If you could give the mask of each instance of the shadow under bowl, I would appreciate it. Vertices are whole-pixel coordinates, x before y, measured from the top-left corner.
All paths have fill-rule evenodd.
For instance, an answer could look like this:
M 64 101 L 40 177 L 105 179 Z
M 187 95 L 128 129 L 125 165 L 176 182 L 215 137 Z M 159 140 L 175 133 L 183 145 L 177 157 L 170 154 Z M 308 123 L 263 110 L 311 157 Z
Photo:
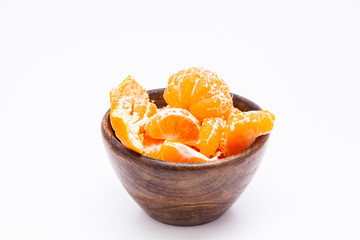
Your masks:
M 146 213 L 156 220 L 167 224 L 183 226 L 192 226 L 210 222 L 218 218 L 232 206 L 250 182 L 261 162 L 270 135 L 259 136 L 248 149 L 236 155 L 206 163 L 184 163 L 168 162 L 146 157 L 131 150 L 122 145 L 115 135 L 111 125 L 108 109 L 102 120 L 101 127 L 104 145 L 116 174 L 129 194 Z M 234 106 L 242 111 L 261 110 L 259 106 L 247 99 L 232 93 Z M 148 90 L 149 97 L 159 108 L 167 105 L 163 98 L 164 89 Z

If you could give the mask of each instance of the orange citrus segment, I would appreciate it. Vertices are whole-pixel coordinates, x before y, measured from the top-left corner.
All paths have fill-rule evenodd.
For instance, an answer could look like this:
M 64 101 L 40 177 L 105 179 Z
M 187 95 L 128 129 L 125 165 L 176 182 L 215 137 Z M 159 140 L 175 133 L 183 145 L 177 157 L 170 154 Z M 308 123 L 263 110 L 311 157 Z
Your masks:
M 133 77 L 129 76 L 127 78 L 120 83 L 117 87 L 113 88 L 110 92 L 110 96 L 111 110 L 119 107 L 123 109 L 124 102 L 129 102 L 129 99 L 141 99 L 149 101 L 149 99 L 148 95 L 146 91 L 141 85 L 137 83 Z
M 114 129 L 116 135 L 123 145 L 130 149 L 137 152 L 141 154 L 144 150 L 142 144 L 142 142 L 143 138 L 141 134 L 139 134 L 139 127 L 130 123 L 132 122 L 126 116 L 125 118 L 121 111 L 117 111 L 116 109 L 112 111 L 111 110 L 110 115 L 112 128 Z
M 220 146 L 220 148 L 225 156 L 229 156 L 234 155 L 243 151 L 251 145 L 255 140 L 258 136 L 270 133 L 273 127 L 273 124 L 275 120 L 275 116 L 268 111 L 263 110 L 261 111 L 256 111 L 242 112 L 231 117 L 226 124 Z
M 144 154 L 145 156 L 157 159 L 160 159 L 160 152 L 161 146 L 164 142 L 166 140 L 158 139 L 154 139 L 146 135 L 145 134 L 143 142 L 144 150 Z
M 227 119 L 230 113 L 232 105 L 232 99 L 228 85 L 214 73 L 208 70 L 204 70 L 203 68 L 198 68 L 194 67 L 184 70 L 182 70 L 174 74 L 169 78 L 168 85 L 164 93 L 164 100 L 172 107 L 177 107 L 189 110 L 195 117 L 201 120 L 205 118 L 214 117 L 219 117 Z
M 201 119 L 213 117 L 221 117 L 225 119 L 227 119 L 229 116 L 231 112 L 226 109 L 231 109 L 232 105 L 232 101 L 219 97 L 221 96 L 216 96 L 211 98 L 202 100 L 191 105 L 190 108 L 190 112 L 197 116 Z M 225 111 L 223 110 L 225 109 L 227 110 Z
M 140 132 L 141 134 L 144 130 L 145 125 L 150 118 L 151 117 L 157 113 L 157 108 L 155 104 L 151 102 L 149 102 L 145 100 L 135 100 L 134 102 L 134 106 L 132 114 L 133 114 L 134 124 L 139 125 L 140 128 Z
M 229 117 L 229 119 L 234 116 L 240 114 L 241 114 L 242 110 L 241 112 L 238 108 L 232 107 Z
M 149 98 L 145 89 L 130 76 L 110 91 L 110 96 L 111 108 L 110 117 L 111 123 L 117 137 L 121 141 L 124 146 L 141 154 L 144 152 L 142 132 L 145 124 L 151 116 L 153 116 L 157 111 L 156 107 L 153 103 L 149 102 Z
M 150 118 L 145 127 L 146 134 L 153 138 L 158 139 L 164 139 L 177 141 L 182 143 L 191 145 L 196 144 L 199 138 L 200 128 L 197 120 L 191 113 L 184 109 L 178 108 L 165 108 Z
M 204 119 L 202 124 L 200 128 L 200 140 L 198 146 L 200 150 L 201 153 L 208 157 L 213 156 L 218 148 L 220 143 L 224 127 L 226 122 L 223 119 L 219 118 L 208 118 Z
M 176 162 L 189 163 L 206 162 L 210 160 L 207 157 L 193 149 L 181 143 L 173 141 L 166 140 L 164 144 L 161 145 L 160 155 L 160 159 L 165 161 Z

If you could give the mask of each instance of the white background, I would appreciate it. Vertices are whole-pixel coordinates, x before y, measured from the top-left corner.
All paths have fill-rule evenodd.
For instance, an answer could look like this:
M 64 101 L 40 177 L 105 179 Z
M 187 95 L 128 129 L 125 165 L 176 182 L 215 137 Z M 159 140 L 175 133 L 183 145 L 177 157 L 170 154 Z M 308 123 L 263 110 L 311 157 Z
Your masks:
M 239 239 L 360 239 L 360 182 L 359 131 L 360 49 L 360 1 L 301 0 L 297 1 L 170 1 L 18 1 L 0 0 L 0 239 Z M 101 118 L 109 106 L 109 90 L 130 74 L 147 89 L 165 87 L 170 73 L 193 66 L 199 66 L 215 71 L 229 83 L 232 92 L 245 96 L 276 115 L 275 127 L 262 165 L 246 191 L 226 214 L 212 223 L 195 227 L 175 227 L 156 222 L 146 215 L 127 194 L 115 175 L 106 156 L 100 134 Z

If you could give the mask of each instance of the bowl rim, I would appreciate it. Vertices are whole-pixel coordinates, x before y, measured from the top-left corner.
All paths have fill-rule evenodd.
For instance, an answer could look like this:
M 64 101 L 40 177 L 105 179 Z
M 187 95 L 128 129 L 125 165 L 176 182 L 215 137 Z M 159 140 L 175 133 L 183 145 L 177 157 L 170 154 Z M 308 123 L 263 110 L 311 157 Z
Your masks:
M 115 135 L 110 122 L 110 109 L 108 109 L 104 115 L 101 124 L 101 128 L 103 139 L 118 153 L 122 153 L 124 150 L 128 155 L 133 155 L 132 159 L 153 167 L 158 168 L 170 170 L 186 170 L 191 171 L 204 169 L 215 168 L 226 165 L 236 163 L 240 163 L 246 161 L 249 157 L 257 152 L 262 149 L 267 142 L 270 136 L 270 134 L 263 135 L 258 137 L 249 148 L 242 152 L 238 154 L 217 160 L 207 162 L 203 163 L 182 163 L 165 161 L 152 158 L 145 156 L 125 147 Z M 262 110 L 259 106 L 250 100 L 237 94 L 231 93 L 233 99 L 236 98 L 245 103 L 253 109 L 251 110 Z M 148 94 L 155 93 L 165 89 L 166 88 L 160 88 L 156 89 L 148 90 Z M 128 156 L 124 154 L 125 158 L 129 158 Z

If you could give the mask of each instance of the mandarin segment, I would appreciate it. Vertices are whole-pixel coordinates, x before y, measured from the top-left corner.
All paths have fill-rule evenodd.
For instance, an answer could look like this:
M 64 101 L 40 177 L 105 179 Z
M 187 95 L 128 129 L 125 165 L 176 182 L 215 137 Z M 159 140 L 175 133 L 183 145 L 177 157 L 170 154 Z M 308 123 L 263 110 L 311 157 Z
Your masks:
M 179 71 L 171 76 L 168 82 L 168 86 L 164 93 L 164 99 L 171 107 L 178 107 L 189 110 L 195 117 L 201 120 L 205 118 L 214 117 L 219 117 L 227 119 L 230 113 L 232 105 L 232 99 L 229 88 L 225 81 L 219 78 L 216 73 L 200 68 L 193 67 L 188 69 Z
M 145 135 L 143 141 L 144 151 L 144 155 L 155 159 L 160 159 L 160 152 L 161 146 L 164 142 L 165 140 L 160 139 L 156 139 L 152 138 L 147 135 Z
M 185 70 L 181 70 L 175 74 L 171 75 L 168 81 L 168 83 L 167 87 L 164 92 L 163 96 L 168 105 L 177 108 L 189 109 L 188 108 L 185 103 L 181 102 L 183 101 L 178 101 L 181 97 L 182 96 L 180 86 L 180 80 L 184 78 L 183 77 L 179 77 L 184 75 L 186 71 Z
M 165 108 L 149 119 L 145 127 L 146 134 L 153 138 L 158 139 L 164 139 L 177 141 L 182 143 L 191 145 L 196 144 L 199 138 L 200 129 L 198 121 L 190 112 L 184 109 L 178 108 Z
M 130 76 L 110 91 L 110 97 L 111 106 L 110 117 L 111 123 L 117 137 L 126 147 L 135 151 L 141 154 L 144 152 L 142 132 L 145 124 L 157 111 L 156 107 L 153 103 L 149 102 L 149 98 L 145 89 Z
M 131 124 L 131 122 L 122 112 L 115 109 L 115 110 L 111 111 L 110 114 L 111 123 L 112 127 L 114 130 L 117 137 L 121 142 L 123 145 L 132 150 L 141 154 L 144 150 L 142 143 L 143 138 L 141 134 L 139 134 L 139 127 L 135 125 Z
M 132 76 L 128 76 L 127 78 L 110 91 L 110 96 L 111 110 L 117 108 L 123 108 L 125 101 L 125 103 L 129 101 L 129 99 L 141 99 L 149 101 L 149 98 L 147 93 L 145 89 L 139 84 L 138 84 Z
M 241 112 L 238 108 L 232 107 L 229 117 L 230 118 L 236 115 L 241 114 L 242 110 Z
M 270 133 L 271 129 L 272 130 L 275 119 L 274 115 L 268 111 L 264 110 L 260 111 L 254 111 L 242 112 L 231 117 L 226 124 L 221 142 L 220 147 L 225 156 L 229 156 L 237 154 L 243 151 L 249 147 L 255 140 L 259 136 Z
M 224 127 L 226 123 L 222 118 L 207 118 L 205 119 L 204 119 L 200 128 L 200 140 L 198 146 L 199 148 L 201 153 L 208 157 L 213 156 L 214 156 L 219 146 L 221 139 Z
M 193 163 L 206 162 L 211 160 L 205 156 L 192 148 L 189 147 L 179 142 L 172 141 L 166 140 L 161 146 L 160 154 L 161 160 L 173 162 L 189 163 Z
M 134 124 L 139 125 L 140 129 L 140 133 L 144 132 L 144 129 L 145 125 L 151 117 L 157 113 L 157 108 L 155 104 L 151 102 L 149 102 L 145 100 L 140 100 L 142 101 L 135 101 L 133 110 Z
M 202 119 L 212 117 L 221 117 L 225 119 L 226 119 L 230 116 L 231 111 L 226 110 L 225 112 L 224 109 L 231 109 L 232 105 L 232 101 L 229 100 L 225 98 L 221 99 L 219 96 L 215 96 L 215 97 L 203 100 L 195 103 L 190 106 L 190 112 L 192 113 L 200 119 Z

